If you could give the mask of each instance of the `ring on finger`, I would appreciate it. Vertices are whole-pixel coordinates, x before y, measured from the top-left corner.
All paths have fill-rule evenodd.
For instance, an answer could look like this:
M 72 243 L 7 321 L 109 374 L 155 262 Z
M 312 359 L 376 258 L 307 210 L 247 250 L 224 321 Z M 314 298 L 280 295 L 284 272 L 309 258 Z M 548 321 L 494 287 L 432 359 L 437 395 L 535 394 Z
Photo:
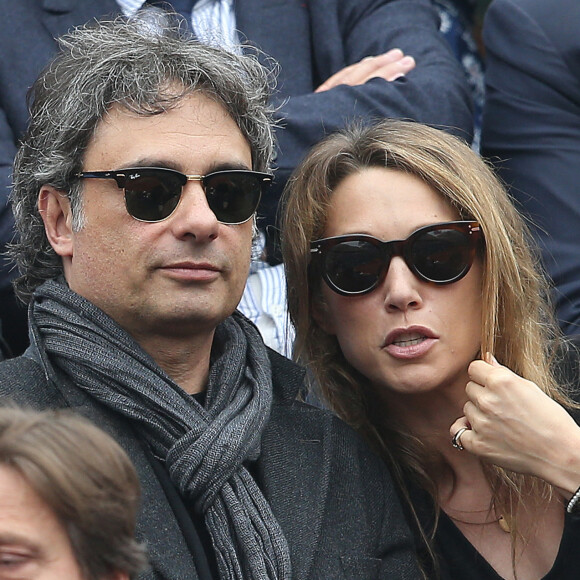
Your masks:
M 457 431 L 453 437 L 451 442 L 453 447 L 459 450 L 464 450 L 464 448 L 462 444 L 461 443 L 461 439 L 460 439 L 463 433 L 469 429 L 466 427 L 462 427 Z

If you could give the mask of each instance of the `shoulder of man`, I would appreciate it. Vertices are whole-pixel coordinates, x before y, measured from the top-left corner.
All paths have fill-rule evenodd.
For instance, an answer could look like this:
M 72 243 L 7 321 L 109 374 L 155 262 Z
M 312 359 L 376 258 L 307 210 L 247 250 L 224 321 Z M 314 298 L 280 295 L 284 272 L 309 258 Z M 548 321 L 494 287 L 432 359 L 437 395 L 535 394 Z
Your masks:
M 58 395 L 47 378 L 40 364 L 27 356 L 23 355 L 18 357 L 5 360 L 0 363 L 0 403 L 12 402 L 18 404 L 38 408 L 53 407 L 55 399 Z
M 391 476 L 384 462 L 370 448 L 360 435 L 331 411 L 301 401 L 299 396 L 304 394 L 305 369 L 274 351 L 269 352 L 272 368 L 275 396 L 271 419 L 266 431 L 268 445 L 286 447 L 295 444 L 302 447 L 305 442 L 310 442 L 310 456 L 317 462 L 329 462 L 332 472 L 343 474 L 340 478 L 345 486 L 355 485 L 368 490 L 373 489 L 377 492 L 394 489 Z
M 358 433 L 329 410 L 306 403 L 301 400 L 301 395 L 305 395 L 305 385 L 306 369 L 273 350 L 267 349 L 271 363 L 275 397 L 274 420 L 285 422 L 284 417 L 293 416 L 291 420 L 304 429 L 310 422 L 316 430 L 322 429 L 326 434 L 331 436 L 341 447 L 347 446 L 354 454 L 350 457 L 357 456 L 361 453 L 372 458 L 366 461 L 375 465 L 384 463 L 370 451 L 367 444 Z

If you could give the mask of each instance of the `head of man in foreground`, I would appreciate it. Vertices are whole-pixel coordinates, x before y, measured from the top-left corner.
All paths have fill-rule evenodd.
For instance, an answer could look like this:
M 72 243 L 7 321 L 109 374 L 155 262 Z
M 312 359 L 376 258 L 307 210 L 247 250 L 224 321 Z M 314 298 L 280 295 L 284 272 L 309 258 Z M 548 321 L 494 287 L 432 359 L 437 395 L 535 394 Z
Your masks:
M 13 251 L 21 273 L 15 289 L 26 301 L 43 282 L 63 276 L 69 288 L 105 312 L 134 337 L 164 368 L 175 368 L 183 344 L 193 345 L 207 362 L 215 328 L 234 311 L 242 294 L 249 269 L 255 210 L 272 177 L 267 172 L 272 155 L 273 135 L 267 104 L 270 91 L 270 77 L 255 58 L 239 56 L 186 40 L 162 12 L 152 11 L 129 25 L 121 21 L 80 29 L 61 41 L 61 52 L 33 87 L 30 125 L 15 162 L 13 204 L 20 238 Z M 207 373 L 198 373 L 196 382 L 183 376 L 181 385 L 188 390 L 200 390 Z

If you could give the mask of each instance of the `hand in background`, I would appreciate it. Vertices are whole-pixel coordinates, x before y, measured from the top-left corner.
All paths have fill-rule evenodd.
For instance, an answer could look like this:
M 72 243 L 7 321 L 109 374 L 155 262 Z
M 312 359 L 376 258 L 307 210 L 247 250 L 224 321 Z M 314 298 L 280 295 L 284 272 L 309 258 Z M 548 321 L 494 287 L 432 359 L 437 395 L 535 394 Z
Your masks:
M 385 53 L 377 56 L 369 56 L 354 64 L 346 67 L 342 69 L 333 75 L 317 88 L 314 92 L 323 92 L 342 84 L 353 86 L 363 84 L 372 78 L 380 77 L 388 81 L 392 81 L 406 74 L 415 67 L 415 60 L 410 56 L 405 56 L 403 52 L 399 49 L 393 49 Z

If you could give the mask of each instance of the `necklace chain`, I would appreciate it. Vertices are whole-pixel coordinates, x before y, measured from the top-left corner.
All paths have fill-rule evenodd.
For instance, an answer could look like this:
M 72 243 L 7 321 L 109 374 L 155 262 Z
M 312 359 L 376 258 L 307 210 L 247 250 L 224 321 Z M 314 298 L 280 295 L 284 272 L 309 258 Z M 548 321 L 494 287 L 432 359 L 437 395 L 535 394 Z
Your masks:
M 509 524 L 506 518 L 502 515 L 494 519 L 488 521 L 480 522 L 475 522 L 463 520 L 447 514 L 450 519 L 456 522 L 468 525 L 475 525 L 484 526 L 493 524 L 497 523 L 502 530 L 506 533 L 510 533 L 511 529 Z M 466 513 L 481 513 L 485 510 L 480 510 L 476 511 L 464 512 Z

